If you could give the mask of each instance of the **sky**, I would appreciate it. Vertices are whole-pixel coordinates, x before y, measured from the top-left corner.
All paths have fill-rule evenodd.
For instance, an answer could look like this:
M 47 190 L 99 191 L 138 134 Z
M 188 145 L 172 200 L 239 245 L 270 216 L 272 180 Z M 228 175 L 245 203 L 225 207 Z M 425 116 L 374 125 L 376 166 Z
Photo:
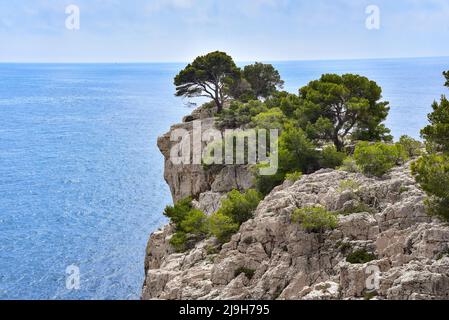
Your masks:
M 14 0 L 0 0 L 0 62 L 184 62 L 211 51 L 220 50 L 230 54 L 238 61 L 324 60 L 344 59 L 449 56 L 449 0 L 242 0 Z M 67 28 L 66 20 L 73 17 L 65 11 L 70 4 L 79 7 L 79 29 Z M 371 4 L 379 9 L 379 28 L 367 28 L 367 20 L 372 21 L 373 11 L 366 11 Z

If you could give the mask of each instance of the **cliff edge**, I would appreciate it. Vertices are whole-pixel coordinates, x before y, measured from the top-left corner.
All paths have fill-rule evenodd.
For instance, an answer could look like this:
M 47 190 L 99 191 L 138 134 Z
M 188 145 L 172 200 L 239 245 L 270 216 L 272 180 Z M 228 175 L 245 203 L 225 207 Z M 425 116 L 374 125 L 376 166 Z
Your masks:
M 185 253 L 175 253 L 169 243 L 174 228 L 169 225 L 151 235 L 147 249 L 145 263 L 145 278 L 142 294 L 142 299 L 433 299 L 449 299 L 449 226 L 427 215 L 424 204 L 425 194 L 417 187 L 407 164 L 393 170 L 383 178 L 370 178 L 360 174 L 334 170 L 322 170 L 306 176 L 295 182 L 286 182 L 272 191 L 258 206 L 253 219 L 244 223 L 228 244 L 218 247 L 213 238 L 199 242 L 193 250 Z M 252 187 L 252 175 L 246 167 L 234 166 L 221 168 L 212 172 L 200 166 L 174 166 L 169 159 L 170 132 L 159 139 L 158 145 L 165 157 L 165 178 L 171 189 L 175 202 L 189 195 L 195 198 L 195 206 L 210 214 L 219 208 L 222 197 L 233 189 L 245 190 Z M 291 220 L 293 210 L 318 205 L 339 213 L 337 228 L 321 234 L 309 232 Z M 203 119 L 203 129 L 215 124 L 207 112 L 198 111 L 170 130 L 181 127 L 191 131 L 193 119 Z

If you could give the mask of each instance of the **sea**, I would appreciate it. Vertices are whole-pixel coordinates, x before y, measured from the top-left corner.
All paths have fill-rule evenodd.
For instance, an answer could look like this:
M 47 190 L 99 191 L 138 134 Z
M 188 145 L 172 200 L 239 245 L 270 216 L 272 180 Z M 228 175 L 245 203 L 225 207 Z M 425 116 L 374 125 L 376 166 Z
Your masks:
M 149 235 L 167 222 L 162 214 L 164 207 L 172 202 L 170 191 L 163 178 L 163 158 L 156 146 L 157 138 L 193 110 L 191 101 L 174 96 L 173 78 L 186 63 L 106 64 L 4 64 L 0 65 L 0 299 L 73 299 L 94 300 L 139 299 L 144 276 L 145 249 Z M 294 93 L 301 87 L 325 73 L 354 73 L 366 76 L 383 87 L 383 99 L 390 102 L 391 111 L 386 122 L 396 139 L 405 134 L 418 138 L 420 129 L 425 126 L 432 102 L 449 93 L 441 73 L 449 68 L 449 57 L 400 59 L 272 62 L 285 81 L 285 90 Z

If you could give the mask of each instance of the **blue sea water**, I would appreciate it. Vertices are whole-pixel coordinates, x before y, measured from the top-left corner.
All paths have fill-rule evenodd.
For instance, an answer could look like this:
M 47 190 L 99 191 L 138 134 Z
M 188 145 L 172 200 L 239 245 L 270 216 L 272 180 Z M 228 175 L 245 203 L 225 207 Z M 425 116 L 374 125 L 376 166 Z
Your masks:
M 143 262 L 146 243 L 150 233 L 166 222 L 161 213 L 165 205 L 171 202 L 169 190 L 163 179 L 163 159 L 156 147 L 157 137 L 167 131 L 170 126 L 190 111 L 181 99 L 173 97 L 172 79 L 183 64 L 0 64 L 0 299 L 138 299 L 143 279 Z M 384 88 L 384 98 L 391 102 L 391 111 L 387 123 L 397 138 L 404 133 L 418 138 L 420 128 L 424 126 L 432 102 L 448 91 L 443 85 L 442 71 L 449 69 L 449 58 L 283 62 L 275 63 L 286 83 L 285 89 L 292 92 L 324 73 L 359 73 L 376 81 Z M 66 268 L 72 265 L 80 267 L 80 290 L 66 290 Z

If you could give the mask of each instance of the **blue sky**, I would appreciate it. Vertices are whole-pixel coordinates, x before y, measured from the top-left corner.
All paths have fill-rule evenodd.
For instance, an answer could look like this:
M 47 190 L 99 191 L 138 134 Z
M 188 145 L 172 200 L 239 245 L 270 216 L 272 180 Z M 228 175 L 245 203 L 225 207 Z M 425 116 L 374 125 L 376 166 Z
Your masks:
M 224 50 L 240 61 L 262 60 L 266 61 L 285 60 L 373 58 L 432 56 L 449 56 L 449 0 L 235 0 L 14 0 L 0 0 L 0 61 L 53 62 L 113 62 L 188 61 L 200 54 L 215 50 Z M 81 15 L 81 29 L 76 32 L 65 29 L 65 7 L 71 4 L 79 5 Z M 368 5 L 377 5 L 380 10 L 381 25 L 379 30 L 368 30 L 364 24 L 368 16 L 365 11 Z

